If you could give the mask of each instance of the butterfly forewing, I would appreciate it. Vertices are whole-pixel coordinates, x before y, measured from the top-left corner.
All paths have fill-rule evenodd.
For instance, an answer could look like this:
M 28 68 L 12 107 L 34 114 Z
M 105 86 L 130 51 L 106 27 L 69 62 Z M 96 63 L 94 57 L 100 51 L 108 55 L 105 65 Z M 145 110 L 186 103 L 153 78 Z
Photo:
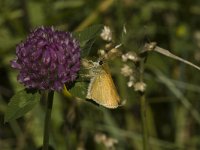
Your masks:
M 111 76 L 109 72 L 103 69 L 102 69 L 100 73 L 92 78 L 90 83 L 87 95 L 87 98 L 91 99 L 98 103 L 99 104 L 108 108 L 115 108 L 119 106 L 120 99 L 116 90 L 116 88 L 113 81 Z

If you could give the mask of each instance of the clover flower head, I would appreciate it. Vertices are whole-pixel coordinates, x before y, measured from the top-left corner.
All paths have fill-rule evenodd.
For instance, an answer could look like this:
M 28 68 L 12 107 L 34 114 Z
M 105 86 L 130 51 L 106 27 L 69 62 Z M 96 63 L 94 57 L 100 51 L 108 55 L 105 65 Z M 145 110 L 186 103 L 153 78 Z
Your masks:
M 63 88 L 64 84 L 72 82 L 76 79 L 78 71 L 80 70 L 80 49 L 79 42 L 73 38 L 71 33 L 56 30 L 52 27 L 39 27 L 32 31 L 28 36 L 26 40 L 17 45 L 16 50 L 16 58 L 11 61 L 11 66 L 14 68 L 19 70 L 18 81 L 23 84 L 28 88 L 34 88 L 44 90 L 54 90 L 59 91 Z

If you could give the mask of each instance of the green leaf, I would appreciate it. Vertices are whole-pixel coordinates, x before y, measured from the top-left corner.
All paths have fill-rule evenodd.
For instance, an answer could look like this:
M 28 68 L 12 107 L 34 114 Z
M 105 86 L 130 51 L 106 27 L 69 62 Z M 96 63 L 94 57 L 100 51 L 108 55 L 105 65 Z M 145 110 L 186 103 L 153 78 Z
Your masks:
M 103 25 L 94 25 L 92 26 L 91 26 L 82 31 L 79 31 L 72 34 L 76 37 L 74 38 L 76 38 L 81 42 L 87 41 L 93 38 L 94 38 L 99 35 L 103 27 Z
M 86 99 L 87 91 L 88 87 L 88 83 L 86 82 L 76 82 L 74 86 L 70 89 L 69 90 L 70 93 L 74 96 L 84 99 Z
M 81 50 L 81 57 L 85 57 L 89 55 L 91 49 L 96 39 L 97 38 L 89 40 Z
M 40 94 L 37 92 L 30 92 L 26 90 L 21 90 L 12 97 L 10 103 L 9 101 L 8 107 L 5 113 L 5 115 L 4 122 L 8 122 L 16 119 L 22 116 L 29 111 L 39 102 L 40 98 Z
M 80 42 L 81 50 L 82 48 L 81 55 L 83 57 L 84 57 L 88 55 L 91 49 L 93 44 L 94 44 L 95 39 L 99 36 L 102 30 L 103 26 L 104 25 L 95 25 L 91 26 L 82 31 L 76 32 L 72 34 L 76 37 L 75 38 Z

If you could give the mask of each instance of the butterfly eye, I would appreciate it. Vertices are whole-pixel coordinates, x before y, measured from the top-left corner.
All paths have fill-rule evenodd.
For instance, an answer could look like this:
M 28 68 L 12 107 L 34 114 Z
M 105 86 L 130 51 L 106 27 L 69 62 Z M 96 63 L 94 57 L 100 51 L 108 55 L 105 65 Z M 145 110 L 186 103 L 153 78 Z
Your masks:
M 101 59 L 99 62 L 99 65 L 103 65 L 103 61 Z

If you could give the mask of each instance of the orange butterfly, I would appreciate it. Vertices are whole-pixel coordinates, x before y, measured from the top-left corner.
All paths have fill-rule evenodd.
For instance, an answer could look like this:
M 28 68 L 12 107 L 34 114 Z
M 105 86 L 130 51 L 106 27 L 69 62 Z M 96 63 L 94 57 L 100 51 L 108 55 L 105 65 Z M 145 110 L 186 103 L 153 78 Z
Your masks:
M 90 70 L 90 75 L 92 76 L 88 89 L 86 98 L 94 100 L 97 103 L 105 107 L 110 108 L 116 108 L 119 106 L 120 100 L 120 99 L 113 81 L 111 75 L 109 71 L 109 68 L 107 64 L 101 60 L 97 62 L 92 62 L 93 65 L 92 66 Z

